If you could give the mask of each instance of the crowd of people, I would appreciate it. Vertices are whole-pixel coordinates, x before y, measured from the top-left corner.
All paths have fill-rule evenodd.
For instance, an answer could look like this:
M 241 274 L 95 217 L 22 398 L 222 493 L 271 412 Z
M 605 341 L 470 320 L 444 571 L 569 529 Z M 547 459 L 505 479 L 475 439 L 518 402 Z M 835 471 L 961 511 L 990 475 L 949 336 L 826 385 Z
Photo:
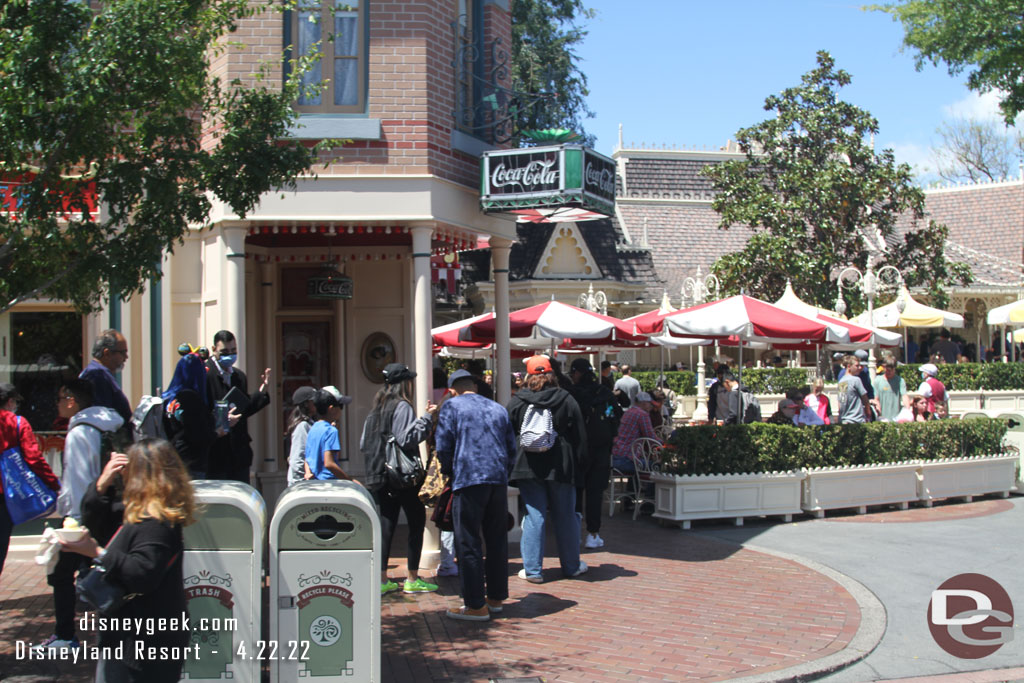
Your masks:
M 626 474 L 635 470 L 631 447 L 637 438 L 663 439 L 677 400 L 663 376 L 652 391 L 644 391 L 627 364 L 619 368 L 606 361 L 596 371 L 584 357 L 573 360 L 567 373 L 547 356 L 532 356 L 511 378 L 512 398 L 506 407 L 494 402 L 493 376 L 473 362 L 449 375 L 435 368 L 433 396 L 418 415 L 412 399 L 416 373 L 400 362 L 387 365 L 358 443 L 365 465 L 357 480 L 343 469 L 345 452 L 337 426 L 351 398 L 334 386 L 297 388 L 291 396 L 293 408 L 287 424 L 287 484 L 308 480 L 353 480 L 371 492 L 381 516 L 382 544 L 381 594 L 434 592 L 439 587 L 419 576 L 427 514 L 416 487 L 397 483 L 388 474 L 388 448 L 397 448 L 409 458 L 419 458 L 420 443 L 427 442 L 450 489 L 451 531 L 442 532 L 440 575 L 459 575 L 463 605 L 446 613 L 453 619 L 483 621 L 500 612 L 508 595 L 507 486 L 518 487 L 523 508 L 520 580 L 544 583 L 545 531 L 553 528 L 562 576 L 573 578 L 588 572 L 579 548 L 601 548 L 601 506 L 611 467 Z M 268 368 L 261 375 L 258 390 L 249 393 L 246 375 L 235 367 L 239 343 L 231 331 L 218 331 L 209 350 L 183 345 L 170 385 L 161 395 L 155 420 L 149 403 L 133 411 L 115 376 L 128 358 L 128 343 L 120 331 L 106 330 L 95 340 L 90 363 L 77 378 L 63 382 L 57 396 L 57 412 L 67 426 L 60 481 L 43 459 L 30 425 L 17 414 L 22 397 L 12 385 L 0 383 L 0 440 L 4 449 L 18 445 L 26 463 L 58 496 L 58 513 L 88 531 L 81 540 L 64 543 L 48 579 L 54 593 L 55 633 L 38 647 L 56 649 L 79 648 L 75 633 L 75 583 L 99 566 L 144 598 L 130 602 L 125 614 L 170 615 L 185 603 L 181 587 L 182 527 L 194 519 L 192 480 L 208 478 L 248 481 L 253 454 L 246 420 L 270 404 Z M 922 381 L 913 393 L 897 373 L 896 359 L 885 357 L 876 376 L 870 376 L 861 351 L 842 358 L 838 405 L 832 407 L 821 380 L 789 390 L 767 422 L 800 426 L 873 421 L 914 422 L 944 417 L 947 395 L 933 363 L 921 365 Z M 761 419 L 758 402 L 723 363 L 708 393 L 709 422 L 737 425 Z M 144 661 L 101 665 L 97 680 L 176 680 L 181 671 L 151 670 Z M 405 578 L 399 583 L 388 575 L 388 561 L 396 527 L 403 512 L 408 525 Z M 6 506 L 0 503 L 0 572 L 13 526 Z M 158 640 L 178 644 L 184 634 L 169 631 Z M 931 347 L 942 355 L 945 334 Z

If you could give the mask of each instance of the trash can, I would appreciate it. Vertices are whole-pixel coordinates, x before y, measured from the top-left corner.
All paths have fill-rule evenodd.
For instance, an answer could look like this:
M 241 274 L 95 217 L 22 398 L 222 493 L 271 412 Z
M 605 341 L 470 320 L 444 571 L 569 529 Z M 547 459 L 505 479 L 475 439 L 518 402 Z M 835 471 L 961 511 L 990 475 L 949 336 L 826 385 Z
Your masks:
M 194 485 L 198 507 L 197 522 L 184 528 L 183 574 L 192 633 L 191 643 L 198 646 L 198 657 L 187 659 L 183 671 L 183 681 L 218 681 L 229 679 L 243 683 L 259 683 L 261 662 L 251 654 L 261 638 L 263 555 L 266 526 L 266 506 L 258 492 L 249 485 L 232 481 L 195 481 Z
M 381 535 L 379 517 L 370 494 L 360 485 L 346 481 L 305 481 L 292 485 L 279 497 L 270 526 L 270 641 L 277 643 L 278 655 L 270 661 L 271 681 L 284 683 L 314 678 L 318 681 L 380 681 L 380 557 Z

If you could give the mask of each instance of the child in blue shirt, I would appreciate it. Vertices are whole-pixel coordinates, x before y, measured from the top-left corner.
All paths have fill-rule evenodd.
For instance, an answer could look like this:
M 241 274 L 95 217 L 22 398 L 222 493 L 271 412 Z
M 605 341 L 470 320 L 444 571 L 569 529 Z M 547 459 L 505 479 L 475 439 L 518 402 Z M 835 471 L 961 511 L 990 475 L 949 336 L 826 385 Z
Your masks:
M 335 386 L 327 386 L 317 392 L 314 402 L 318 420 L 311 428 L 307 436 L 305 455 L 306 463 L 314 479 L 321 480 L 343 479 L 354 480 L 342 470 L 338 463 L 341 459 L 340 441 L 338 431 L 332 423 L 339 421 L 342 407 L 351 402 L 352 397 L 343 395 Z

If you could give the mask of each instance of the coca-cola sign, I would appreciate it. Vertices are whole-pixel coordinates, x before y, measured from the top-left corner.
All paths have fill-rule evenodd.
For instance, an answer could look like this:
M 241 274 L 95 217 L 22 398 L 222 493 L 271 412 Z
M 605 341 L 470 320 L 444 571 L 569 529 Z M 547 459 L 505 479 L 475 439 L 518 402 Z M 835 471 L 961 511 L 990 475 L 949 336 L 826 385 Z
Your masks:
M 583 187 L 584 191 L 613 202 L 615 195 L 615 181 L 616 169 L 614 163 L 609 159 L 586 150 L 584 156 L 584 178 Z
M 561 186 L 562 170 L 558 152 L 546 151 L 495 156 L 491 159 L 488 178 L 489 194 L 498 195 L 533 193 L 559 190 Z
M 584 209 L 594 218 L 611 215 L 614 210 L 616 179 L 616 165 L 613 160 L 580 145 L 562 144 L 555 146 L 510 150 L 484 151 L 481 161 L 481 207 L 487 213 L 514 216 L 518 221 L 534 209 L 546 211 L 563 207 Z

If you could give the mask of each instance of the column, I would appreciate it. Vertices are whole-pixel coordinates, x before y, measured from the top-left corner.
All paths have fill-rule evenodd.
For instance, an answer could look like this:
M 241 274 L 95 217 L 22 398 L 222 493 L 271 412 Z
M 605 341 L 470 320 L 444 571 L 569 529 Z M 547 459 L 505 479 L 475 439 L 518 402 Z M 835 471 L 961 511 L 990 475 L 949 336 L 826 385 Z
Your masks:
M 496 401 L 505 406 L 511 398 L 510 378 L 511 374 L 510 348 L 509 258 L 512 241 L 504 237 L 493 236 L 489 238 L 492 260 L 492 272 L 495 290 L 495 355 L 494 388 Z
M 417 374 L 417 380 L 415 384 L 415 412 L 420 415 L 431 395 L 432 383 L 432 350 L 431 335 L 432 307 L 430 273 L 431 242 L 434 228 L 429 225 L 411 226 L 413 266 L 413 344 L 414 370 Z
M 238 358 L 235 367 L 248 373 L 245 362 L 246 354 L 245 325 L 245 241 L 247 230 L 246 225 L 222 225 L 221 236 L 225 258 L 221 289 L 222 307 L 221 324 L 238 338 Z M 258 372 L 255 378 L 249 378 L 258 381 Z M 213 329 L 208 336 L 212 339 Z M 204 343 L 212 343 L 205 340 Z
M 413 369 L 417 375 L 415 386 L 415 414 L 423 414 L 426 404 L 431 395 L 432 381 L 432 347 L 431 336 L 432 304 L 430 274 L 430 262 L 433 225 L 414 225 L 409 229 L 412 236 L 413 276 Z M 419 570 L 431 573 L 438 565 L 440 557 L 440 532 L 431 522 L 426 523 Z M 426 456 L 426 443 L 421 445 L 421 455 Z

